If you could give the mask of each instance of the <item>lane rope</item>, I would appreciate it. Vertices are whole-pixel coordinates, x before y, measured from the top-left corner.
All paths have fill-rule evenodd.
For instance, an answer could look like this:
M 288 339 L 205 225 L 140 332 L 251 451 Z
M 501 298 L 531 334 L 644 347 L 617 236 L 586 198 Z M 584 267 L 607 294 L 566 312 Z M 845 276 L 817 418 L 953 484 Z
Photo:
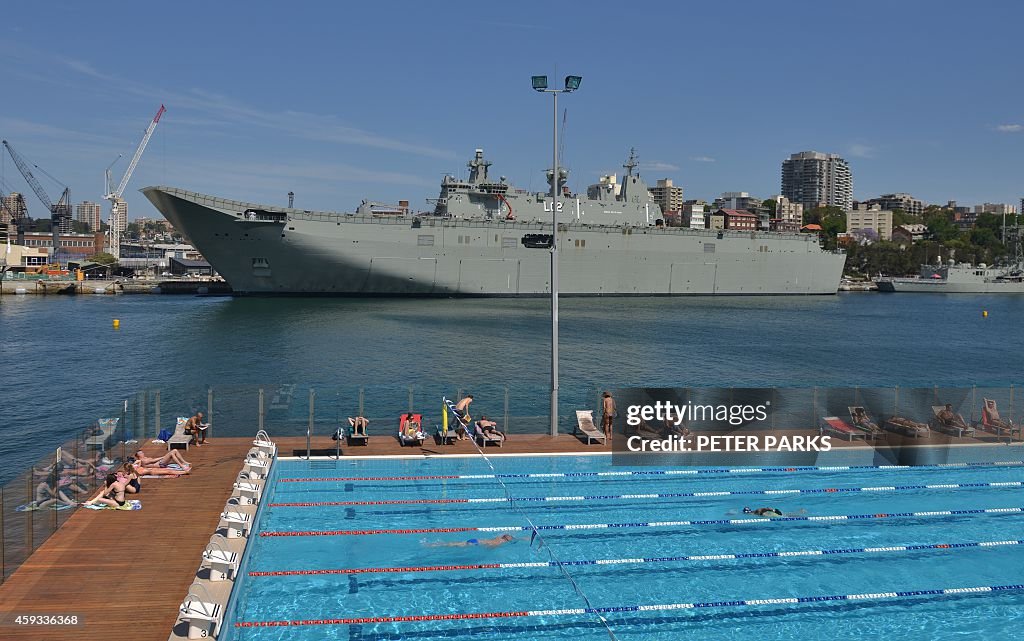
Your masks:
M 455 533 L 470 532 L 506 532 L 548 530 L 622 529 L 747 524 L 769 524 L 777 522 L 827 522 L 874 519 L 957 516 L 987 514 L 1011 514 L 1024 512 L 1022 507 L 971 509 L 844 515 L 775 517 L 767 518 L 760 517 L 736 519 L 688 520 L 673 521 L 582 524 L 564 524 L 517 526 L 509 526 L 425 528 L 350 530 L 270 531 L 262 531 L 259 536 L 268 537 L 315 536 L 351 536 L 393 534 Z
M 323 569 L 260 571 L 250 571 L 247 576 L 258 577 L 376 574 L 503 569 L 521 569 L 553 567 L 559 564 L 570 566 L 590 566 L 731 560 L 855 554 L 863 553 L 878 554 L 918 551 L 931 551 L 1024 545 L 1024 540 L 993 541 L 923 544 L 895 546 L 770 552 L 732 553 L 631 558 L 578 560 L 557 562 L 552 561 L 448 565 Z
M 444 480 L 459 480 L 577 478 L 647 476 L 682 476 L 706 474 L 735 474 L 781 472 L 799 472 L 822 471 L 828 472 L 870 470 L 903 471 L 917 469 L 944 468 L 1000 467 L 1024 465 L 1024 461 L 995 461 L 993 462 L 961 463 L 948 463 L 913 466 L 902 465 L 822 466 L 693 469 L 673 470 L 615 471 L 597 472 L 472 474 L 357 477 L 293 478 L 279 478 L 278 483 L 329 482 L 370 482 Z
M 556 609 L 546 610 L 501 611 L 492 612 L 369 617 L 345 617 L 321 619 L 251 621 L 236 622 L 235 626 L 241 628 L 270 627 L 293 627 L 323 625 L 351 625 L 360 624 L 493 619 L 544 616 L 552 617 L 591 614 L 598 615 L 633 612 L 647 612 L 713 608 L 739 607 L 845 601 L 884 600 L 923 596 L 942 596 L 968 594 L 989 594 L 1024 590 L 1024 584 L 1004 585 L 897 591 L 869 593 L 748 599 L 702 602 Z
M 416 505 L 439 504 L 468 504 L 518 502 L 574 502 L 604 500 L 640 500 L 762 495 L 774 496 L 779 495 L 808 494 L 895 492 L 918 490 L 945 490 L 991 488 L 1024 487 L 1024 481 L 1007 481 L 1005 482 L 885 486 L 840 488 L 716 491 L 606 495 L 557 496 L 535 497 L 492 497 L 425 499 L 412 499 L 361 501 L 282 502 L 269 504 L 270 507 L 308 507 L 353 506 Z

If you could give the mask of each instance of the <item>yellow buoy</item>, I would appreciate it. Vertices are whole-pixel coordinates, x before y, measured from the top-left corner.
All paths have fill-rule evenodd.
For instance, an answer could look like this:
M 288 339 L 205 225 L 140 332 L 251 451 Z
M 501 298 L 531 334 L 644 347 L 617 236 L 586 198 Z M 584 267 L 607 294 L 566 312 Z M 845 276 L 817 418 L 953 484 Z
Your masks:
M 118 319 L 113 319 L 112 324 L 114 329 L 119 329 L 120 325 L 120 320 Z
M 984 318 L 987 318 L 988 316 L 988 311 L 984 309 L 982 314 Z

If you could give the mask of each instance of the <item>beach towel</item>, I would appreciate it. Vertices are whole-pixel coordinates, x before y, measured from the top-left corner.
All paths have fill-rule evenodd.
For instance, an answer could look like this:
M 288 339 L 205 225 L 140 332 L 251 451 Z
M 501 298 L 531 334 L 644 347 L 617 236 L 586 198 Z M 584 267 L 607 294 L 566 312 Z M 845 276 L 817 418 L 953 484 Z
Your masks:
M 82 507 L 95 510 L 112 509 L 119 509 L 124 511 L 128 511 L 128 507 L 115 508 L 107 505 L 95 504 L 83 504 Z M 143 508 L 140 500 L 130 500 L 126 502 L 126 506 L 130 505 L 130 511 L 139 510 Z

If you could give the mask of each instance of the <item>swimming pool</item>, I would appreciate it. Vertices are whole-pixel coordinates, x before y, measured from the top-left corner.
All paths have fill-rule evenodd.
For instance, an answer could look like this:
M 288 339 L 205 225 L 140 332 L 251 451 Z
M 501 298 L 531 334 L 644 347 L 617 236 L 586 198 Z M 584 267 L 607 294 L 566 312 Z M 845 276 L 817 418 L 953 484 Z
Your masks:
M 489 456 L 509 495 L 495 477 L 480 456 L 326 461 L 276 461 L 223 637 L 236 640 L 291 639 L 395 640 L 404 639 L 680 639 L 833 639 L 899 636 L 901 641 L 949 638 L 970 634 L 992 639 L 1013 638 L 1024 621 L 1024 522 L 1021 465 L 832 470 L 768 468 L 757 471 L 612 466 L 608 456 Z M 743 515 L 742 507 L 778 507 L 788 518 L 764 519 Z M 497 547 L 473 544 L 508 532 L 517 540 Z M 943 594 L 934 591 L 978 587 L 1001 589 Z M 531 540 L 530 521 L 538 527 L 543 544 Z M 603 614 L 582 611 L 589 604 Z

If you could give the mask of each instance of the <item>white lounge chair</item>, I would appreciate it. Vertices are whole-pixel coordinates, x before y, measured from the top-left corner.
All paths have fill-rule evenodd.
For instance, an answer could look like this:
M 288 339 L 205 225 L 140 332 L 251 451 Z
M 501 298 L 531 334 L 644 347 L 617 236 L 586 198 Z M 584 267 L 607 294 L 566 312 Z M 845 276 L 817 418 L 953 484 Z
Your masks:
M 596 441 L 603 444 L 606 440 L 605 434 L 597 428 L 593 421 L 593 410 L 576 410 L 577 426 L 573 431 L 575 436 L 577 428 L 585 436 L 587 445 L 589 445 Z
M 106 418 L 97 420 L 99 433 L 86 438 L 84 442 L 87 449 L 90 447 L 97 447 L 101 450 L 104 450 L 107 442 L 115 432 L 119 423 L 119 418 Z
M 185 433 L 185 426 L 188 421 L 188 417 L 177 417 L 175 429 L 173 434 L 166 442 L 169 451 L 176 445 L 183 445 L 187 452 L 190 443 L 193 437 L 189 434 Z

